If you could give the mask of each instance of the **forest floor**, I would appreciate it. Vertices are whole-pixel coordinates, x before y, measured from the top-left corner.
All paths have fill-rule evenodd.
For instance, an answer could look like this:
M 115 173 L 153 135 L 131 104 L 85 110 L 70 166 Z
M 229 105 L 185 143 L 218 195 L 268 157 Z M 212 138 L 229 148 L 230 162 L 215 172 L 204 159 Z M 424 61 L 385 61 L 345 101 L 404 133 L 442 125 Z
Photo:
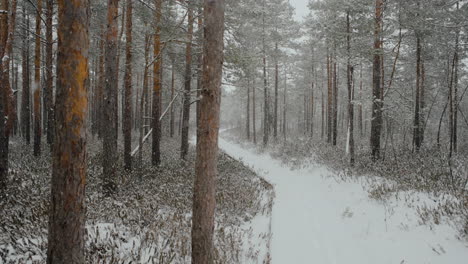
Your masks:
M 179 159 L 179 139 L 163 139 L 162 144 L 162 165 L 158 169 L 150 166 L 150 144 L 145 144 L 143 169 L 132 172 L 123 172 L 123 168 L 119 167 L 119 190 L 113 197 L 102 196 L 100 175 L 101 175 L 102 145 L 100 141 L 88 138 L 88 176 L 86 193 L 87 211 L 87 231 L 86 246 L 88 263 L 188 263 L 190 259 L 190 242 L 191 218 L 195 156 L 193 146 L 190 150 L 188 161 L 184 162 Z M 215 237 L 217 263 L 262 263 L 269 258 L 268 254 L 271 236 L 270 226 L 272 203 L 274 195 L 272 186 L 242 164 L 226 155 L 221 153 L 218 167 L 220 175 L 217 184 L 217 203 Z M 29 148 L 15 139 L 11 144 L 11 176 L 6 198 L 0 200 L 0 263 L 44 263 L 46 258 L 51 169 L 49 154 L 47 149 L 40 158 L 33 157 Z
M 228 154 L 250 167 L 274 186 L 276 195 L 273 208 L 271 258 L 273 263 L 296 263 L 348 264 L 400 263 L 463 264 L 468 258 L 468 244 L 464 228 L 466 216 L 462 211 L 467 208 L 459 205 L 464 202 L 457 196 L 441 191 L 429 191 L 396 183 L 394 179 L 359 174 L 326 163 L 322 153 L 317 156 L 314 152 L 327 152 L 326 147 L 319 149 L 310 147 L 305 140 L 295 139 L 295 144 L 279 144 L 263 149 L 248 143 L 226 130 L 220 141 L 220 148 Z

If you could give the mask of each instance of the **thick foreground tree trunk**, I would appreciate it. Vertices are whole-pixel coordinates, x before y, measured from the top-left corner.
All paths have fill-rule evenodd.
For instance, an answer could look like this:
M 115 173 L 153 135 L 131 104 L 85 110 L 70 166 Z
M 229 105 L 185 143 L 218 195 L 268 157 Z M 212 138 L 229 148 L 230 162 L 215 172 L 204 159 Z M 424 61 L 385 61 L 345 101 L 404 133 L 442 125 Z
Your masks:
M 205 35 L 204 36 L 203 61 L 202 98 L 200 104 L 199 140 L 197 143 L 196 166 L 196 175 L 194 187 L 192 231 L 192 264 L 210 264 L 214 262 L 214 247 L 213 242 L 215 203 L 215 185 L 217 173 L 218 145 L 218 139 L 221 95 L 222 67 L 223 63 L 224 13 L 225 4 L 224 0 L 204 0 Z
M 87 97 L 86 81 L 88 77 L 88 55 L 89 41 L 88 34 L 89 4 L 88 0 L 58 0 L 59 5 L 57 79 L 57 105 L 55 145 L 53 143 L 52 194 L 48 241 L 47 263 L 71 263 L 85 263 L 85 210 L 86 158 L 86 118 L 88 102 Z

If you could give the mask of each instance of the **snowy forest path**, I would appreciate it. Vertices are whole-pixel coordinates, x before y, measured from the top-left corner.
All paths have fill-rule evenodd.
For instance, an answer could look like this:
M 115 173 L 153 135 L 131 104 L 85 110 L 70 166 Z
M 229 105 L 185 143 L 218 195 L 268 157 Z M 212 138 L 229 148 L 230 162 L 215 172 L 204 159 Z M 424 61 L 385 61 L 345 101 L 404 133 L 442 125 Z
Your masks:
M 422 225 L 415 209 L 408 207 L 402 198 L 385 202 L 379 202 L 370 198 L 362 183 L 355 181 L 338 182 L 330 170 L 320 165 L 312 165 L 307 168 L 293 170 L 266 154 L 259 154 L 254 150 L 245 149 L 240 146 L 220 138 L 219 147 L 230 156 L 243 162 L 274 186 L 276 197 L 273 205 L 271 255 L 272 263 L 291 263 L 352 264 L 357 263 L 361 264 L 440 263 L 464 264 L 468 256 L 467 243 L 456 239 L 457 233 L 452 227 L 443 224 L 435 226 Z M 410 197 L 424 204 L 430 202 L 429 197 L 410 195 Z

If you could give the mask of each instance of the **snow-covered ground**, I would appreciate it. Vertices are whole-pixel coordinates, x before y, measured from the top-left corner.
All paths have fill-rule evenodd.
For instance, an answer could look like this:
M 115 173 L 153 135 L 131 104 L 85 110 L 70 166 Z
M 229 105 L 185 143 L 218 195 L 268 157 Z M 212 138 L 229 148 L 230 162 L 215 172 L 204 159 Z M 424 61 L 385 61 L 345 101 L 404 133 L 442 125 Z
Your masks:
M 371 199 L 363 184 L 356 181 L 346 182 L 338 181 L 327 168 L 318 165 L 299 170 L 293 170 L 282 166 L 280 161 L 275 160 L 266 154 L 259 154 L 252 150 L 248 150 L 220 138 L 219 147 L 229 155 L 244 162 L 261 176 L 274 185 L 276 196 L 273 208 L 271 227 L 273 235 L 271 243 L 271 253 L 272 263 L 281 264 L 287 263 L 350 264 L 384 264 L 388 263 L 443 264 L 466 264 L 468 260 L 468 246 L 466 241 L 457 240 L 457 231 L 447 224 L 431 225 L 422 224 L 415 208 L 410 208 L 405 199 L 413 199 L 413 205 L 429 205 L 435 202 L 426 195 L 417 193 L 404 195 L 404 199 L 396 197 L 390 198 L 385 203 Z

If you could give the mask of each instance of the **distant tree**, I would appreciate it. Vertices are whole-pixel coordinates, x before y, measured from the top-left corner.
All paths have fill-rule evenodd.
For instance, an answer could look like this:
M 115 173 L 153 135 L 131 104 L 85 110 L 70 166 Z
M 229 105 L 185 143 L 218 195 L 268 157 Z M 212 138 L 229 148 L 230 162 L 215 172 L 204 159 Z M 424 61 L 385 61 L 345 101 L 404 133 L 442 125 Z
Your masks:
M 188 13 L 187 20 L 188 24 L 187 37 L 186 52 L 185 57 L 186 61 L 185 74 L 184 90 L 183 107 L 182 133 L 181 142 L 181 159 L 185 160 L 188 153 L 189 143 L 189 127 L 190 117 L 191 95 L 192 69 L 192 53 L 193 31 L 194 17 L 193 4 L 187 0 L 188 8 Z
M 371 130 L 371 137 L 370 139 L 372 156 L 374 160 L 380 158 L 380 146 L 382 126 L 383 122 L 382 115 L 382 107 L 383 103 L 382 99 L 381 78 L 381 57 L 382 49 L 381 32 L 382 28 L 383 8 L 383 0 L 375 0 L 375 13 L 374 36 L 374 49 L 373 72 L 373 88 Z
M 118 156 L 117 155 L 117 120 L 117 87 L 118 83 L 117 76 L 118 67 L 117 58 L 118 24 L 118 6 L 119 0 L 108 0 L 107 15 L 107 29 L 105 37 L 105 85 L 103 102 L 103 126 L 102 130 L 103 136 L 103 172 L 104 192 L 108 194 L 116 191 L 116 169 Z
M 132 169 L 131 145 L 132 137 L 132 72 L 132 61 L 133 57 L 132 52 L 132 33 L 133 21 L 132 23 L 133 15 L 133 4 L 131 0 L 127 0 L 126 3 L 126 21 L 126 58 L 125 71 L 124 84 L 125 88 L 124 99 L 124 107 L 125 109 L 123 119 L 124 145 L 124 166 L 127 171 Z
M 47 125 L 46 129 L 47 133 L 47 140 L 48 144 L 52 144 L 53 140 L 54 130 L 53 126 L 54 122 L 54 111 L 53 88 L 53 48 L 53 22 L 54 4 L 54 0 L 46 0 L 46 46 L 45 50 L 46 52 L 45 56 L 46 58 L 45 73 L 46 71 L 44 94 L 44 117 Z
M 30 127 L 31 119 L 31 104 L 30 99 L 31 95 L 30 86 L 30 62 L 29 58 L 30 54 L 29 32 L 30 24 L 29 16 L 26 11 L 25 4 L 23 4 L 23 16 L 22 18 L 23 22 L 22 39 L 23 43 L 21 57 L 22 55 L 22 87 L 21 110 L 21 123 L 21 131 L 23 138 L 28 145 L 30 144 L 31 130 L 31 125 Z
M 144 69 L 143 84 L 143 90 L 140 105 L 140 115 L 142 119 L 140 126 L 139 143 L 140 148 L 142 147 L 146 123 L 145 112 L 146 114 L 145 108 L 146 110 L 149 103 L 149 79 L 148 81 L 149 69 L 148 67 L 150 54 L 151 40 L 150 36 L 147 32 L 145 36 L 144 57 L 145 65 Z M 143 155 L 143 151 L 140 149 L 138 158 L 139 166 L 142 166 Z
M 152 115 L 152 127 L 153 131 L 152 136 L 152 162 L 153 166 L 159 166 L 161 162 L 161 152 L 160 148 L 161 134 L 161 124 L 159 119 L 161 111 L 161 81 L 162 59 L 161 32 L 162 0 L 155 0 L 155 12 L 154 16 L 155 20 L 154 48 L 154 59 L 155 61 L 153 65 L 153 92 Z
M 33 148 L 34 156 L 40 156 L 41 154 L 42 123 L 41 106 L 41 45 L 41 34 L 42 12 L 42 0 L 38 0 L 37 3 L 36 18 L 35 41 L 34 73 L 33 93 L 34 101 L 34 146 Z
M 346 15 L 347 33 L 347 54 L 348 52 L 347 61 L 347 76 L 348 98 L 348 141 L 348 145 L 350 157 L 350 165 L 354 165 L 355 161 L 354 138 L 354 81 L 353 79 L 354 69 L 351 63 L 352 56 L 351 53 L 351 37 L 352 31 L 350 21 L 350 12 L 348 11 Z

